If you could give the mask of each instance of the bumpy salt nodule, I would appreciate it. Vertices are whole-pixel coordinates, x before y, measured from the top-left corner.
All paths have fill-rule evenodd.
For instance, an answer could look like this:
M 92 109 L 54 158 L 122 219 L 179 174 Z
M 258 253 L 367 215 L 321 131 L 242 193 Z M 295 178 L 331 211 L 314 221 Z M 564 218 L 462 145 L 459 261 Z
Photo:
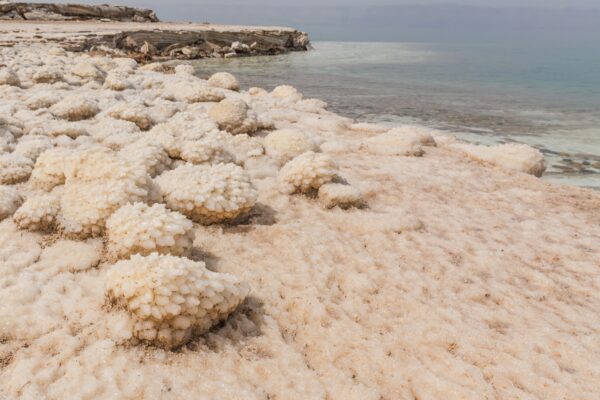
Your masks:
M 584 341 L 598 324 L 595 241 L 598 234 L 597 197 L 584 190 L 554 187 L 517 171 L 541 174 L 540 154 L 526 147 L 463 147 L 423 128 L 357 124 L 328 112 L 323 101 L 306 99 L 293 87 L 240 91 L 236 79 L 222 73 L 207 81 L 190 74 L 192 70 L 158 64 L 140 68 L 134 60 L 73 54 L 52 46 L 0 48 L 4 68 L 0 66 L 0 165 L 0 326 L 0 398 L 158 398 L 169 392 L 173 397 L 374 399 L 383 398 L 535 398 L 574 397 L 595 400 L 599 389 L 594 356 L 598 350 L 595 340 Z M 284 130 L 299 132 L 319 144 L 323 153 L 309 153 L 305 140 L 273 140 Z M 214 225 L 251 211 L 252 226 L 194 226 L 187 218 Z M 400 157 L 406 142 L 421 150 L 422 158 Z M 222 100 L 243 112 L 208 112 Z M 317 198 L 281 194 L 285 192 L 318 192 Z M 248 294 L 247 281 L 254 292 L 239 312 L 233 312 Z M 177 352 L 143 348 L 145 344 L 170 349 L 188 344 Z M 207 264 L 185 257 L 204 257 Z M 339 174 L 351 184 L 337 183 Z M 227 271 L 240 278 L 207 270 Z M 113 266 L 111 258 L 124 258 Z
M 123 307 L 129 312 L 132 319 L 132 337 L 141 341 L 167 348 L 172 348 L 184 344 L 190 340 L 193 333 L 198 334 L 205 332 L 216 323 L 227 316 L 242 302 L 249 292 L 249 288 L 232 275 L 213 272 L 206 269 L 204 263 L 178 257 L 154 253 L 147 256 L 133 255 L 129 260 L 119 261 L 108 270 L 106 280 L 106 288 L 108 297 L 115 305 Z
M 192 222 L 180 213 L 167 210 L 163 204 L 156 204 L 149 206 L 143 203 L 135 203 L 122 206 L 108 218 L 106 226 L 108 240 L 107 249 L 113 258 L 127 258 L 133 254 L 147 255 L 154 252 L 180 256 L 188 254 L 191 250 L 194 237 Z

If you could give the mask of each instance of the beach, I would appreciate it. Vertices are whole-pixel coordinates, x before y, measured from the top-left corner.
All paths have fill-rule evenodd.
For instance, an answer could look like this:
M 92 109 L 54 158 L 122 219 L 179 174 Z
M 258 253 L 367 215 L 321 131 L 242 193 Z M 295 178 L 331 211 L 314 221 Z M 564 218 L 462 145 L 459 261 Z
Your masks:
M 123 56 L 66 51 L 55 43 L 35 40 L 0 48 L 0 217 L 0 398 L 15 399 L 430 399 L 596 399 L 600 384 L 597 362 L 600 351 L 600 247 L 600 192 L 590 189 L 545 181 L 544 153 L 523 143 L 479 145 L 464 142 L 447 130 L 414 124 L 366 122 L 331 112 L 324 101 L 307 97 L 285 82 L 273 88 L 245 87 L 230 73 L 202 73 L 197 64 L 141 62 Z M 43 23 L 35 35 L 45 36 Z

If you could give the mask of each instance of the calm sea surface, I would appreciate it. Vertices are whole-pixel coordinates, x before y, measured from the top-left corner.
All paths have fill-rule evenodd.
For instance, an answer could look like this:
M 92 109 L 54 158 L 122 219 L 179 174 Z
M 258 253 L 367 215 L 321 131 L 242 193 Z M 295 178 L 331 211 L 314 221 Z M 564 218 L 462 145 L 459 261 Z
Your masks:
M 281 84 L 292 84 L 308 97 L 320 98 L 328 102 L 332 111 L 361 120 L 389 124 L 414 123 L 447 130 L 468 141 L 487 144 L 509 142 L 521 142 L 535 146 L 544 152 L 549 166 L 544 178 L 556 181 L 600 189 L 600 39 L 584 37 L 519 37 L 511 38 L 505 34 L 500 38 L 490 37 L 438 43 L 409 43 L 315 42 L 313 51 L 270 57 L 242 58 L 222 60 L 202 60 L 195 62 L 199 77 L 218 71 L 232 72 L 245 87 L 258 86 L 269 89 Z

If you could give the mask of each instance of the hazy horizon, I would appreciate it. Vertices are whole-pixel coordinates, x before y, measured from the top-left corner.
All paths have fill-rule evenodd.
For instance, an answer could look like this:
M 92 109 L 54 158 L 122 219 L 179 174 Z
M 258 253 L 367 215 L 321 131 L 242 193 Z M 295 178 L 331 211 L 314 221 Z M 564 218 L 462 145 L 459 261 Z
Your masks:
M 475 32 L 489 35 L 529 33 L 552 31 L 561 32 L 593 32 L 595 37 L 600 31 L 600 4 L 594 1 L 582 0 L 570 2 L 559 0 L 541 2 L 536 0 L 516 1 L 481 0 L 475 1 L 465 0 L 442 4 L 438 1 L 404 1 L 374 0 L 365 5 L 365 0 L 352 1 L 346 0 L 334 0 L 326 3 L 308 0 L 300 7 L 296 2 L 286 1 L 262 0 L 241 4 L 237 1 L 222 2 L 215 4 L 214 0 L 204 1 L 178 0 L 169 2 L 154 0 L 123 0 L 110 3 L 154 9 L 161 20 L 170 21 L 208 22 L 230 24 L 288 26 L 308 32 L 313 40 L 374 41 L 443 41 L 467 38 Z M 98 1 L 81 0 L 80 3 L 98 4 Z

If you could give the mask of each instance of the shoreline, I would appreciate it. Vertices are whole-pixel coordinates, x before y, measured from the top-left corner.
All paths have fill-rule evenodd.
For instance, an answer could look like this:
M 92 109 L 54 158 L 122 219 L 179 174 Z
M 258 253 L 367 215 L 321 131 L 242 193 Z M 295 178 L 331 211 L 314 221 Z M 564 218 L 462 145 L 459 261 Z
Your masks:
M 185 66 L 166 68 L 161 63 L 139 64 L 132 59 L 66 52 L 55 44 L 20 43 L 1 48 L 0 93 L 4 101 L 0 109 L 0 212 L 0 351 L 0 397 L 15 398 L 173 398 L 263 399 L 268 398 L 336 399 L 431 398 L 465 399 L 575 396 L 592 400 L 600 390 L 600 374 L 594 368 L 598 342 L 600 296 L 597 243 L 600 239 L 600 194 L 588 189 L 552 184 L 535 177 L 544 170 L 542 154 L 526 146 L 473 146 L 443 133 L 404 124 L 395 128 L 353 121 L 330 112 L 322 100 L 307 98 L 291 86 L 240 90 L 236 77 L 221 73 L 202 80 Z

